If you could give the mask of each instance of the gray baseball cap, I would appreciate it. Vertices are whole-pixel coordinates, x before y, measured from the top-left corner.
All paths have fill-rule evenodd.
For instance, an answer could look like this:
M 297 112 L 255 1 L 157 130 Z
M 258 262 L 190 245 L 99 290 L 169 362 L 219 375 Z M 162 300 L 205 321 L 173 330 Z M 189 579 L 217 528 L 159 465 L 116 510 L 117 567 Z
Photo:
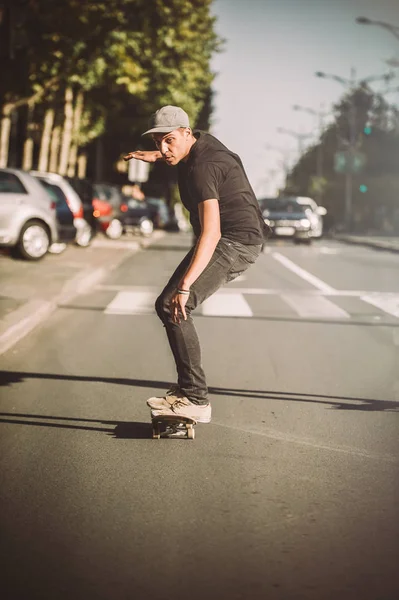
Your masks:
M 190 127 L 188 114 L 184 110 L 176 106 L 168 105 L 159 109 L 152 115 L 149 123 L 150 129 L 144 132 L 142 136 L 153 133 L 167 133 L 175 130 L 181 127 Z

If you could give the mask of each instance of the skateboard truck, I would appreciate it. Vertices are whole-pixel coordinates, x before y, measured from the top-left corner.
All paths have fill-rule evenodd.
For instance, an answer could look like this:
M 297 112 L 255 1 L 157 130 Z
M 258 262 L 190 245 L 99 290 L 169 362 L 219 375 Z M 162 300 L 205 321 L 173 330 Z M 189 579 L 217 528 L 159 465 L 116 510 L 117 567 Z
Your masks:
M 175 415 L 159 415 L 152 417 L 153 435 L 153 439 L 168 438 L 178 438 L 195 439 L 195 434 L 194 425 L 197 423 L 193 418 Z

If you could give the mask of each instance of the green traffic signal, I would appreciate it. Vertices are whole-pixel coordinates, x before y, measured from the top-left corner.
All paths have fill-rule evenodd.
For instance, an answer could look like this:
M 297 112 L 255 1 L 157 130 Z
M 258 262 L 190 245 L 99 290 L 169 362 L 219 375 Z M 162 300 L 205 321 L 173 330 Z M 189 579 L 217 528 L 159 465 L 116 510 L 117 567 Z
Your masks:
M 366 193 L 368 190 L 368 186 L 364 184 L 363 184 L 359 186 L 359 191 L 362 193 Z
M 372 129 L 371 126 L 367 125 L 366 125 L 363 130 L 365 135 L 370 135 L 372 133 Z

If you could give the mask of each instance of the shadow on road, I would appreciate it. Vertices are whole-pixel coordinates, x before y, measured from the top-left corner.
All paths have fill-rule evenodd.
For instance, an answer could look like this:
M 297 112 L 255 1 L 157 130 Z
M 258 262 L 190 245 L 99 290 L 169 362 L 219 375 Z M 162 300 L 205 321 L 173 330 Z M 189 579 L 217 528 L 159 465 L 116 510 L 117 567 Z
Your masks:
M 258 390 L 251 390 L 217 387 L 209 387 L 209 394 L 216 395 L 265 400 L 278 400 L 288 402 L 297 402 L 323 404 L 330 408 L 340 410 L 351 410 L 375 412 L 399 412 L 399 402 L 397 401 L 326 395 L 322 394 L 312 394 L 297 392 L 285 392 Z M 30 379 L 89 382 L 111 384 L 116 384 L 134 387 L 145 387 L 159 389 L 163 392 L 171 386 L 171 382 L 140 379 L 73 375 L 11 371 L 0 371 L 0 386 L 6 386 L 25 382 Z
M 2 412 L 0 415 L 0 423 L 24 425 L 88 431 L 93 431 L 105 433 L 119 439 L 147 439 L 152 437 L 152 426 L 150 422 L 105 421 L 101 420 L 54 416 L 34 414 L 16 413 L 8 413 Z
M 148 251 L 146 252 L 157 251 L 174 251 L 183 252 L 187 253 L 193 247 L 190 245 L 185 245 L 187 246 L 179 245 L 153 245 L 145 249 Z

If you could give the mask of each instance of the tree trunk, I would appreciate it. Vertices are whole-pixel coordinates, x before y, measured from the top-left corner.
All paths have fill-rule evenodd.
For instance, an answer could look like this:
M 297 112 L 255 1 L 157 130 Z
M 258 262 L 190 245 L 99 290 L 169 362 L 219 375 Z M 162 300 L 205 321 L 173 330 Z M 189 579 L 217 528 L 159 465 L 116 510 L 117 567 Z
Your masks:
M 66 175 L 68 164 L 69 152 L 72 138 L 73 118 L 73 89 L 67 86 L 65 93 L 65 115 L 61 146 L 60 158 L 58 172 L 61 175 Z
M 26 131 L 26 139 L 24 143 L 23 152 L 22 169 L 28 171 L 32 169 L 33 159 L 34 140 L 32 136 L 34 107 L 34 103 L 29 103 L 28 107 L 28 111 Z
M 53 77 L 41 88 L 32 95 L 28 97 L 21 98 L 13 102 L 3 105 L 2 110 L 1 132 L 0 137 L 0 167 L 5 168 L 8 163 L 8 158 L 10 138 L 11 126 L 12 125 L 11 118 L 12 111 L 24 105 L 37 102 L 48 89 L 57 84 L 58 80 L 58 77 Z
M 0 168 L 4 168 L 7 167 L 11 127 L 11 108 L 9 105 L 3 107 L 3 113 L 1 121 L 0 149 Z
M 80 154 L 77 161 L 78 169 L 78 177 L 82 179 L 85 178 L 86 174 L 87 162 L 87 155 L 85 154 Z
M 57 174 L 58 161 L 60 144 L 61 132 L 61 127 L 59 125 L 53 128 L 51 139 L 50 154 L 50 158 L 49 171 Z
M 47 171 L 49 160 L 50 143 L 52 138 L 52 128 L 53 128 L 55 112 L 53 108 L 48 108 L 45 114 L 44 122 L 39 155 L 38 168 L 39 171 Z
M 76 100 L 74 113 L 73 118 L 72 141 L 69 154 L 68 175 L 69 177 L 73 177 L 76 171 L 76 167 L 78 150 L 78 139 L 81 121 L 82 117 L 83 109 L 84 96 L 82 91 L 79 91 Z

